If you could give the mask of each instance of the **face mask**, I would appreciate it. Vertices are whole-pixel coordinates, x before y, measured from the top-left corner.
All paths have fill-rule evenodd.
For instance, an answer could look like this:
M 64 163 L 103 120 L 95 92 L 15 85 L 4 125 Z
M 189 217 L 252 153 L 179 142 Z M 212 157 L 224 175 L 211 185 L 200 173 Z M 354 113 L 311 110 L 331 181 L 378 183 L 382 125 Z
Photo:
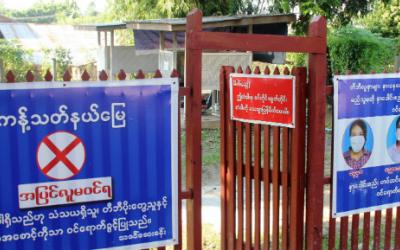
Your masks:
M 364 146 L 365 140 L 364 136 L 351 136 L 350 138 L 350 142 L 352 150 L 356 153 L 360 152 Z
M 396 131 L 396 137 L 397 141 L 400 141 L 400 128 L 397 128 Z

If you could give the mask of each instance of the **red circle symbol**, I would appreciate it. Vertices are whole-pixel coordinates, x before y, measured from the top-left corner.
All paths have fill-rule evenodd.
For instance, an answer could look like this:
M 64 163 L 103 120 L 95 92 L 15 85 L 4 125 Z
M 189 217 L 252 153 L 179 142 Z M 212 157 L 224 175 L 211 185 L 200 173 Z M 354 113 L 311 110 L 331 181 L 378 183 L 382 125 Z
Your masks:
M 85 161 L 86 154 L 84 145 L 80 138 L 71 133 L 63 131 L 59 131 L 48 135 L 43 138 L 38 147 L 36 157 L 38 165 L 42 173 L 50 178 L 58 180 L 63 180 L 71 178 L 78 174 L 82 168 Z

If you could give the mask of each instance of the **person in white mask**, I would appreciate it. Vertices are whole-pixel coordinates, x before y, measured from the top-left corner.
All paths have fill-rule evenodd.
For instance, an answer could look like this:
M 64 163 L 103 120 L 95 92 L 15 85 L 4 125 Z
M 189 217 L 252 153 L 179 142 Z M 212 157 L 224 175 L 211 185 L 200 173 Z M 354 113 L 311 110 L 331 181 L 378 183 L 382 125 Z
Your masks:
M 388 152 L 390 157 L 393 161 L 397 163 L 400 162 L 400 117 L 398 117 L 396 121 L 396 130 L 394 136 L 395 136 L 396 140 L 396 141 L 392 146 L 388 148 Z M 393 136 L 394 135 L 389 135 L 389 136 Z
M 371 152 L 365 149 L 365 146 L 367 138 L 367 126 L 364 120 L 359 119 L 352 122 L 350 126 L 350 146 L 348 151 L 344 152 L 343 156 L 347 164 L 353 169 L 357 170 L 364 166 L 371 156 Z

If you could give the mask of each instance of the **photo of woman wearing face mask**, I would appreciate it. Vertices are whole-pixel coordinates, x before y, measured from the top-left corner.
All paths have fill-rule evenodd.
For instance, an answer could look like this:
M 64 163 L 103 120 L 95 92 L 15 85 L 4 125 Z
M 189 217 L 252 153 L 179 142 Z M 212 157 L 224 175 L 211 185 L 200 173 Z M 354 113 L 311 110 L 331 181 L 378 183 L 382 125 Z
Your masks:
M 368 139 L 367 133 L 368 131 L 366 122 L 360 119 L 353 121 L 350 125 L 348 133 L 349 133 L 349 140 L 348 144 L 347 151 L 344 151 L 343 155 L 346 163 L 353 169 L 357 170 L 364 166 L 370 158 L 371 154 L 370 150 L 367 150 L 365 146 L 367 142 L 367 137 Z
M 393 161 L 397 163 L 400 162 L 400 118 L 399 116 L 396 120 L 395 118 L 395 126 L 393 123 L 390 129 L 389 127 L 388 140 L 389 147 L 388 148 L 388 153 L 390 157 Z

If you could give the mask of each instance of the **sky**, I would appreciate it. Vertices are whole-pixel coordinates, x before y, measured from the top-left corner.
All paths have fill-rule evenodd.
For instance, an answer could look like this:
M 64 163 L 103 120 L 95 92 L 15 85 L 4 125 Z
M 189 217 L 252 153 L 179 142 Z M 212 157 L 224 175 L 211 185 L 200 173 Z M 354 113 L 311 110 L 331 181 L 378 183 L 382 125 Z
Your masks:
M 62 0 L 0 0 L 0 4 L 1 3 L 6 7 L 4 8 L 15 9 L 25 9 L 30 7 L 36 2 L 42 1 L 43 2 L 62 2 Z M 77 3 L 79 7 L 82 11 L 86 10 L 87 7 L 89 3 L 93 1 L 96 5 L 96 10 L 99 11 L 104 11 L 106 4 L 106 0 L 76 0 Z

